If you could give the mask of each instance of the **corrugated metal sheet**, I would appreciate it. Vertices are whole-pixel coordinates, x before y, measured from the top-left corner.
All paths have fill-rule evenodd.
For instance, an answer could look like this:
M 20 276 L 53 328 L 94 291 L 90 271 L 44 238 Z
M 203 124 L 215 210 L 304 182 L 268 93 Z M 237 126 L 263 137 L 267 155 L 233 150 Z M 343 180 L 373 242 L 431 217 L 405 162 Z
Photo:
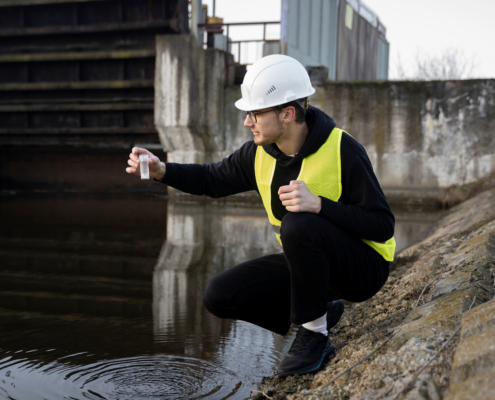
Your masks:
M 338 10 L 339 0 L 282 0 L 282 24 L 281 31 L 282 51 L 286 54 L 297 59 L 305 66 L 326 66 L 329 70 L 328 79 L 335 80 L 336 73 L 336 69 Z
M 389 50 L 390 44 L 383 37 L 379 35 L 378 45 L 377 68 L 377 79 L 382 80 L 388 80 L 389 60 Z
M 281 49 L 283 53 L 295 58 L 306 66 L 325 66 L 329 69 L 328 80 L 371 80 L 388 78 L 388 43 L 385 38 L 386 29 L 375 13 L 360 0 L 282 0 L 281 43 Z
M 344 23 L 346 16 L 347 3 L 344 1 L 340 4 L 339 11 L 338 38 L 337 57 L 337 65 L 336 80 L 375 80 L 377 72 L 378 35 L 378 30 L 374 27 L 358 13 L 354 13 L 351 30 Z

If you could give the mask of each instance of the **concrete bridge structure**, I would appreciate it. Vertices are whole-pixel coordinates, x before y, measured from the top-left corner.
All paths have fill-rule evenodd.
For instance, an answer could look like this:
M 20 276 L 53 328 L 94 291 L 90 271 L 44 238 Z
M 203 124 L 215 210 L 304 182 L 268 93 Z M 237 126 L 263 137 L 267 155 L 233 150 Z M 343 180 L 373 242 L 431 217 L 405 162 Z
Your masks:
M 454 184 L 468 184 L 495 171 L 495 80 L 478 80 L 415 82 L 374 81 L 366 82 L 327 82 L 316 87 L 316 93 L 310 97 L 310 102 L 334 118 L 338 126 L 346 130 L 364 145 L 387 197 L 392 203 L 411 204 L 428 202 L 433 204 L 437 201 L 439 190 Z M 241 96 L 240 86 L 228 80 L 229 76 L 227 54 L 215 49 L 204 50 L 199 48 L 193 38 L 187 35 L 166 35 L 157 37 L 157 48 L 155 82 L 155 125 L 169 160 L 177 162 L 209 162 L 222 159 L 253 137 L 250 130 L 242 126 L 246 115 L 233 105 Z

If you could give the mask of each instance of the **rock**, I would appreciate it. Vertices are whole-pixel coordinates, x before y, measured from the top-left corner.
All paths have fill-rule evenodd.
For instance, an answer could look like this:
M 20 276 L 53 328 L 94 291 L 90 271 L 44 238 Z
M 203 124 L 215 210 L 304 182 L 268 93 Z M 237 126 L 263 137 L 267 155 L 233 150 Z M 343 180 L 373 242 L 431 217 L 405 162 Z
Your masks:
M 397 333 L 393 339 L 396 344 L 401 345 L 412 337 L 421 338 L 428 337 L 440 332 L 449 333 L 453 333 L 460 323 L 462 313 L 468 309 L 474 296 L 479 294 L 476 288 L 472 285 L 464 290 L 445 295 L 423 306 L 417 308 L 408 315 L 405 322 L 398 328 Z
M 432 286 L 433 288 L 430 293 L 430 300 L 433 300 L 445 294 L 448 294 L 458 290 L 462 290 L 470 286 L 471 271 L 461 270 L 445 278 L 440 280 Z
M 486 372 L 495 371 L 495 299 L 484 305 L 478 310 L 474 309 L 463 318 L 463 335 L 456 351 L 453 364 L 451 383 L 454 384 L 467 380 L 475 376 Z
M 462 329 L 461 338 L 464 339 L 470 336 L 481 332 L 488 328 L 495 327 L 495 300 L 492 300 L 471 310 L 463 315 L 462 324 Z
M 495 388 L 495 371 L 490 371 L 476 376 L 463 382 L 455 384 L 447 389 L 444 395 L 444 400 L 485 400 L 494 398 Z
M 494 296 L 495 259 L 486 247 L 491 237 L 495 245 L 495 191 L 491 189 L 450 210 L 431 230 L 430 236 L 400 254 L 392 265 L 389 279 L 381 291 L 367 301 L 360 303 L 346 303 L 345 316 L 331 332 L 332 343 L 339 348 L 337 355 L 324 369 L 314 376 L 292 377 L 282 380 L 270 379 L 261 384 L 274 390 L 272 398 L 294 400 L 326 399 L 331 400 L 366 400 L 375 398 L 391 400 L 411 382 L 411 387 L 400 396 L 399 400 L 441 400 L 443 390 L 446 400 L 481 399 L 495 398 L 495 304 Z M 396 332 L 392 340 L 363 362 L 392 332 Z M 462 324 L 461 335 L 454 338 L 447 347 L 441 350 L 442 346 Z M 415 375 L 436 353 L 436 357 L 427 370 L 416 379 Z M 358 365 L 327 387 L 328 382 L 359 361 Z M 440 278 L 429 286 L 420 297 L 427 284 L 436 277 Z M 474 308 L 467 312 L 475 296 Z M 419 306 L 413 309 L 417 301 Z
M 442 398 L 440 390 L 434 379 L 430 379 L 427 383 L 427 387 L 428 397 L 431 400 L 442 400 Z

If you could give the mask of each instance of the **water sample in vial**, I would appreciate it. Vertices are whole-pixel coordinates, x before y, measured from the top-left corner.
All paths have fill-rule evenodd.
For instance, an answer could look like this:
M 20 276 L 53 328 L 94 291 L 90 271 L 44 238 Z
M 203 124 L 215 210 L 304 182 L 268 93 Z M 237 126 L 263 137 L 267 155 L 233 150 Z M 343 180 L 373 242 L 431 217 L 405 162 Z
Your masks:
M 139 156 L 140 164 L 141 179 L 149 179 L 149 168 L 148 155 L 146 154 L 142 154 Z

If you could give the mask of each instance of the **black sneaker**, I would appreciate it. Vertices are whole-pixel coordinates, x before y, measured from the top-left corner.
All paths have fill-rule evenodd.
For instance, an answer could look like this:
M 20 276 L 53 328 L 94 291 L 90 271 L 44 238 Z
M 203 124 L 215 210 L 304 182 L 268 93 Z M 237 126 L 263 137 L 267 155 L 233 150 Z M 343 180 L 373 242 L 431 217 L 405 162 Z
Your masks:
M 296 337 L 287 355 L 282 361 L 277 371 L 278 378 L 283 378 L 294 374 L 303 375 L 313 373 L 321 369 L 323 364 L 331 357 L 335 357 L 336 353 L 336 349 L 331 343 L 328 337 L 320 333 L 309 330 L 305 328 L 301 325 L 296 335 Z
M 344 302 L 341 300 L 335 300 L 337 301 L 328 302 L 327 305 L 327 329 L 328 331 L 336 325 L 339 321 L 343 314 L 344 310 Z

